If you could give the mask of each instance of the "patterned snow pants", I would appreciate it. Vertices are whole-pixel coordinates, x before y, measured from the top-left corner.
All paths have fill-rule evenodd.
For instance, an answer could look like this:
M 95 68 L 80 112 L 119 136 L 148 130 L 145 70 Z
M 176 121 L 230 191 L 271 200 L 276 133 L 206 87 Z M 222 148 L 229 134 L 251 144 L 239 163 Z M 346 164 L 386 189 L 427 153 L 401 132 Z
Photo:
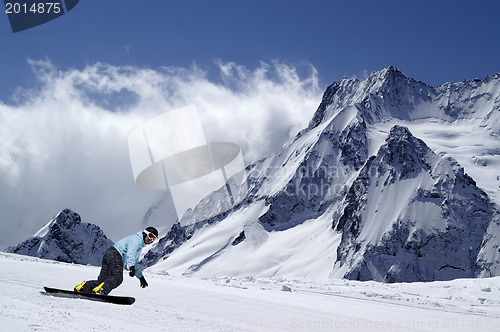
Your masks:
M 87 293 L 91 293 L 93 289 L 99 285 L 104 282 L 102 289 L 105 294 L 107 294 L 112 290 L 119 286 L 123 281 L 123 260 L 121 255 L 116 248 L 112 245 L 104 254 L 102 260 L 102 265 L 100 273 L 97 280 L 88 280 L 82 288 L 81 292 Z

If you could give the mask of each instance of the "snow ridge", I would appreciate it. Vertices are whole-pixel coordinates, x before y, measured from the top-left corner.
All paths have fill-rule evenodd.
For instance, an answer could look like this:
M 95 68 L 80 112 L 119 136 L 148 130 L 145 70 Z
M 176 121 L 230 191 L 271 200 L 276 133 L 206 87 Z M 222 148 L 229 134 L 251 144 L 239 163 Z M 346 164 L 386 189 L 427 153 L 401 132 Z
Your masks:
M 393 65 L 381 71 L 371 73 L 369 77 L 364 80 L 350 79 L 345 78 L 340 81 L 332 83 L 326 90 L 321 103 L 309 124 L 309 128 L 314 127 L 336 115 L 341 110 L 351 105 L 355 105 L 361 110 L 366 121 L 371 124 L 394 118 L 405 120 L 412 120 L 433 118 L 449 122 L 465 119 L 475 119 L 481 125 L 499 134 L 500 114 L 500 73 L 481 80 L 477 79 L 456 83 L 449 82 L 437 87 L 433 87 L 406 76 Z

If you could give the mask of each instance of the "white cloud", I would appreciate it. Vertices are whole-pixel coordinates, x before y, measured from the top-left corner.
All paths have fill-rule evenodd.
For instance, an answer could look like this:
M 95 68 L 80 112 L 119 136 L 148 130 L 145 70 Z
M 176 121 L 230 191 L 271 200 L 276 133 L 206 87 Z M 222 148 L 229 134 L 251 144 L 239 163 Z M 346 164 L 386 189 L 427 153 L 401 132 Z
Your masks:
M 189 68 L 167 67 L 156 69 L 129 67 L 118 67 L 100 63 L 80 69 L 61 71 L 48 60 L 38 61 L 29 60 L 29 64 L 40 84 L 38 89 L 18 89 L 13 106 L 0 102 L 0 221 L 3 230 L 0 239 L 0 247 L 14 244 L 29 237 L 62 208 L 69 207 L 81 214 L 84 220 L 98 224 L 115 240 L 138 229 L 146 211 L 161 194 L 157 192 L 144 190 L 135 186 L 128 156 L 127 138 L 132 129 L 154 116 L 192 103 L 197 106 L 208 141 L 229 141 L 240 145 L 247 163 L 263 158 L 277 150 L 308 123 L 320 101 L 321 93 L 315 68 L 307 64 L 308 75 L 299 75 L 296 68 L 278 62 L 262 63 L 253 70 L 234 63 L 216 62 L 219 77 L 211 80 L 207 72 L 194 65 Z

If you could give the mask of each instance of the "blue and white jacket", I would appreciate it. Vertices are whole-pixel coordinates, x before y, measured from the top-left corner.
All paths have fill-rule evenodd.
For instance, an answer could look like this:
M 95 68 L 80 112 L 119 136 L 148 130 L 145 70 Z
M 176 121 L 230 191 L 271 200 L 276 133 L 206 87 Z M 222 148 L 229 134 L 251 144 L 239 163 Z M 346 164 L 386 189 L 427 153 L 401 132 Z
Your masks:
M 117 242 L 114 246 L 118 251 L 121 255 L 123 260 L 123 264 L 128 266 L 129 268 L 134 266 L 135 270 L 135 276 L 140 279 L 143 275 L 141 270 L 139 266 L 139 257 L 142 249 L 145 245 L 143 238 L 142 231 L 138 232 L 138 233 L 128 236 Z

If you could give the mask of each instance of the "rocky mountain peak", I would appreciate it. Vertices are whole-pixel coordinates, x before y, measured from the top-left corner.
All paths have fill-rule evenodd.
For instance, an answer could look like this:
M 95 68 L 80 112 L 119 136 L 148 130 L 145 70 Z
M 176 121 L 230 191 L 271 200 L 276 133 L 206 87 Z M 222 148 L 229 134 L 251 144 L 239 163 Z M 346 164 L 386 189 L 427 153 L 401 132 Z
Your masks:
M 380 71 L 371 73 L 370 77 L 373 76 L 380 80 L 387 82 L 389 82 L 396 81 L 401 79 L 406 80 L 410 79 L 401 72 L 396 66 L 392 65 L 390 65 L 390 66 Z
M 113 243 L 98 226 L 90 223 L 82 222 L 79 214 L 66 207 L 54 217 L 32 237 L 21 243 L 16 246 L 7 248 L 6 252 L 14 253 L 65 262 L 81 264 L 100 265 L 103 254 Z
M 428 159 L 433 159 L 432 152 L 423 141 L 413 136 L 408 128 L 396 125 L 391 129 L 384 145 L 379 150 L 378 157 L 381 161 L 381 165 L 389 166 L 394 172 L 393 176 L 397 174 L 400 179 L 409 178 L 412 174 L 415 175 L 423 169 L 428 171 L 430 168 L 430 163 Z
M 392 117 L 409 120 L 413 117 L 412 112 L 420 103 L 431 101 L 435 94 L 434 88 L 406 76 L 396 66 L 390 66 L 380 71 L 372 72 L 368 77 L 362 80 L 345 78 L 340 81 L 333 82 L 326 90 L 318 108 L 309 124 L 309 128 L 313 128 L 334 116 L 342 109 L 350 106 L 357 105 L 363 110 L 362 115 L 368 123 L 374 123 Z
M 394 126 L 376 156 L 369 159 L 352 185 L 338 214 L 334 215 L 332 226 L 342 233 L 342 240 L 338 248 L 337 267 L 343 277 L 351 279 L 384 281 L 389 282 L 445 280 L 461 277 L 473 277 L 481 272 L 478 267 L 479 251 L 487 228 L 494 218 L 494 210 L 488 197 L 464 171 L 454 159 L 440 157 L 432 152 L 423 141 L 413 136 L 406 127 Z M 446 252 L 446 257 L 440 258 L 435 255 L 439 252 Z
M 53 218 L 52 223 L 53 224 L 57 223 L 59 225 L 64 228 L 68 229 L 77 225 L 81 223 L 81 219 L 80 215 L 70 209 L 66 208 L 61 211 Z

